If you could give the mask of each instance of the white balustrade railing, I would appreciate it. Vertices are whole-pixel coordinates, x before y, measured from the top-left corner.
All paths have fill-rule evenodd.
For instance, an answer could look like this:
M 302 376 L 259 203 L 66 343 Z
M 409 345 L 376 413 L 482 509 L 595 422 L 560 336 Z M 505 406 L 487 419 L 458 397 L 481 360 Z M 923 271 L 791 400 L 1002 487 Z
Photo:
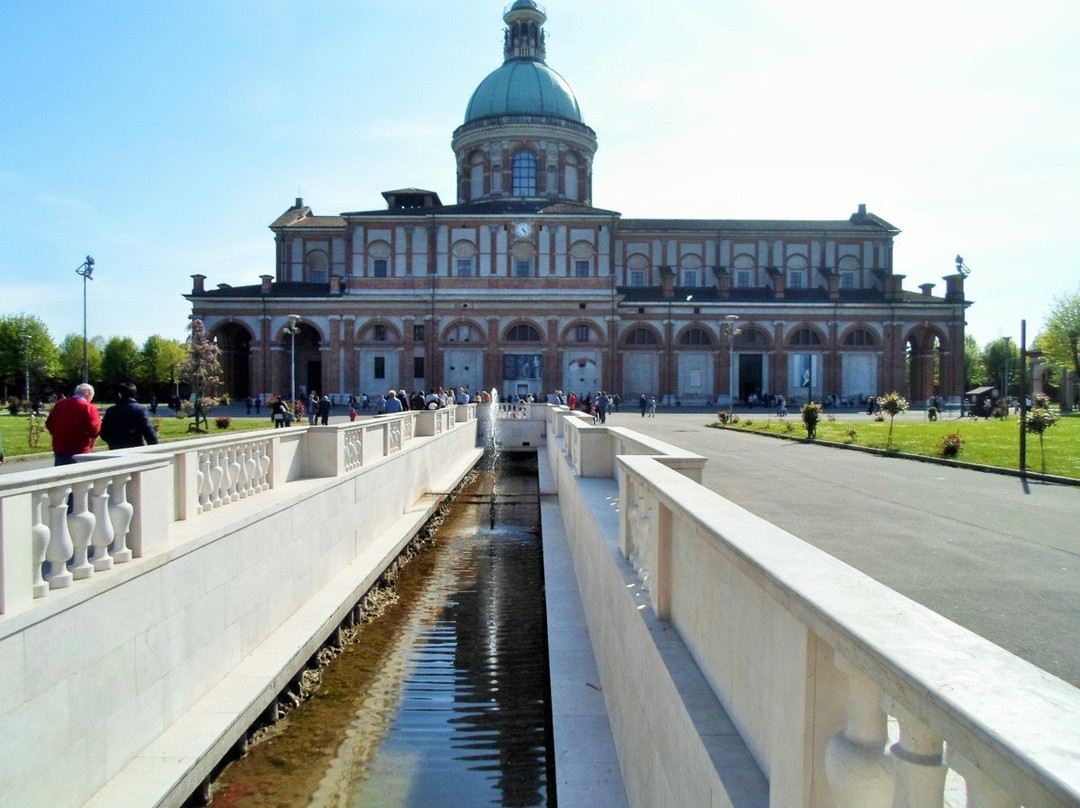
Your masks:
M 110 570 L 167 544 L 169 524 L 221 511 L 300 478 L 339 476 L 401 451 L 410 440 L 443 433 L 462 421 L 475 420 L 475 404 L 433 411 L 412 412 L 323 427 L 300 427 L 214 435 L 135 449 L 82 456 L 76 465 L 0 474 L 0 615 L 28 607 L 33 600 Z M 417 426 L 421 417 L 430 419 L 426 427 Z
M 655 615 L 676 629 L 764 771 L 768 772 L 774 804 L 834 805 L 841 808 L 942 808 L 949 769 L 966 782 L 968 808 L 1080 806 L 1080 691 L 921 606 L 707 490 L 652 457 L 618 456 L 620 550 L 645 583 Z M 814 792 L 817 773 L 827 780 L 831 801 Z M 890 745 L 888 722 L 899 729 Z M 577 431 L 567 424 L 567 446 Z

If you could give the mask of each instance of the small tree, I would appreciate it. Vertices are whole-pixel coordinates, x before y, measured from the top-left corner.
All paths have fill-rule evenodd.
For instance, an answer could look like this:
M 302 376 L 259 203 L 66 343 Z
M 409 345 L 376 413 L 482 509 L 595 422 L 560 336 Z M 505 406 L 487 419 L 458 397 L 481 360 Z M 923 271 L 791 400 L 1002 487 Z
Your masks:
M 208 393 L 214 391 L 221 383 L 221 370 L 218 358 L 219 350 L 217 344 L 207 338 L 205 327 L 201 319 L 193 318 L 189 325 L 188 355 L 180 369 L 181 379 L 190 385 L 194 396 L 194 404 L 193 415 L 195 420 L 194 427 L 195 431 L 208 431 L 209 425 L 208 413 L 217 403 L 215 399 L 209 397 Z
M 888 433 L 886 451 L 891 451 L 892 447 L 893 429 L 895 416 L 907 411 L 909 405 L 906 399 L 901 397 L 895 390 L 887 395 L 878 397 L 876 402 L 881 411 L 889 416 L 889 429 Z
M 821 409 L 821 404 L 809 400 L 801 409 L 801 417 L 807 432 L 808 439 L 816 439 L 816 428 L 820 419 Z
M 1049 409 L 1049 398 L 1043 394 L 1036 394 L 1034 401 L 1035 406 L 1027 412 L 1024 427 L 1027 433 L 1038 434 L 1041 459 L 1041 470 L 1045 475 L 1046 471 L 1044 439 L 1044 432 L 1054 425 L 1058 419 Z

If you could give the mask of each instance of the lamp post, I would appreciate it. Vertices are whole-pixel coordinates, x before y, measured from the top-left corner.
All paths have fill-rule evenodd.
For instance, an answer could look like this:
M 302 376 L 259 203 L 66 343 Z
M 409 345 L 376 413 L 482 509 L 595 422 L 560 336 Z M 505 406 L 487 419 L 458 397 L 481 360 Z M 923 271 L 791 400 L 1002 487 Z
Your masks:
M 87 324 L 87 291 L 86 280 L 92 280 L 92 275 L 95 263 L 93 258 L 87 254 L 84 262 L 76 269 L 76 273 L 83 278 L 83 351 L 82 374 L 82 382 L 87 384 L 88 380 Z
M 30 345 L 31 337 L 28 333 L 21 336 L 24 344 L 24 360 L 25 376 L 24 401 L 30 402 Z
M 734 377 L 733 350 L 734 338 L 742 333 L 742 329 L 735 326 L 735 324 L 740 318 L 734 314 L 725 315 L 726 324 L 722 329 L 722 333 L 727 337 L 729 349 L 729 384 L 728 388 L 729 396 L 729 406 L 733 411 L 735 400 L 735 386 Z
M 298 322 L 301 318 L 300 315 L 292 314 L 288 315 L 289 325 L 284 328 L 285 332 L 290 334 L 291 340 L 290 362 L 291 382 L 290 405 L 295 406 L 296 397 L 295 339 L 296 335 L 299 330 Z

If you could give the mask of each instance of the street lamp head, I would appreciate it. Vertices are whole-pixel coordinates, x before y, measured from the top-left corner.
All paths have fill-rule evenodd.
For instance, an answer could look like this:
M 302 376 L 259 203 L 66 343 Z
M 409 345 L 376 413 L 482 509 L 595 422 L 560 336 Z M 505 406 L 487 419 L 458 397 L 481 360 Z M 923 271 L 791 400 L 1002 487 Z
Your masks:
M 738 315 L 733 314 L 725 315 L 725 320 L 731 325 L 739 319 Z

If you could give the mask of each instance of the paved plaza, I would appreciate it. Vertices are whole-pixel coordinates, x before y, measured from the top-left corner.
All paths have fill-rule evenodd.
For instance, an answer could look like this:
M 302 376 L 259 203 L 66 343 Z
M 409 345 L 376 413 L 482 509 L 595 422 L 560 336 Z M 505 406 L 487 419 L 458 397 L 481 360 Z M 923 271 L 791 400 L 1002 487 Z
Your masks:
M 608 426 L 626 426 L 708 457 L 703 482 L 710 489 L 959 624 L 1074 685 L 1080 687 L 1080 529 L 1080 487 L 1026 481 L 1019 478 L 705 427 L 714 420 L 710 412 L 664 413 L 649 419 L 625 410 L 608 418 Z

